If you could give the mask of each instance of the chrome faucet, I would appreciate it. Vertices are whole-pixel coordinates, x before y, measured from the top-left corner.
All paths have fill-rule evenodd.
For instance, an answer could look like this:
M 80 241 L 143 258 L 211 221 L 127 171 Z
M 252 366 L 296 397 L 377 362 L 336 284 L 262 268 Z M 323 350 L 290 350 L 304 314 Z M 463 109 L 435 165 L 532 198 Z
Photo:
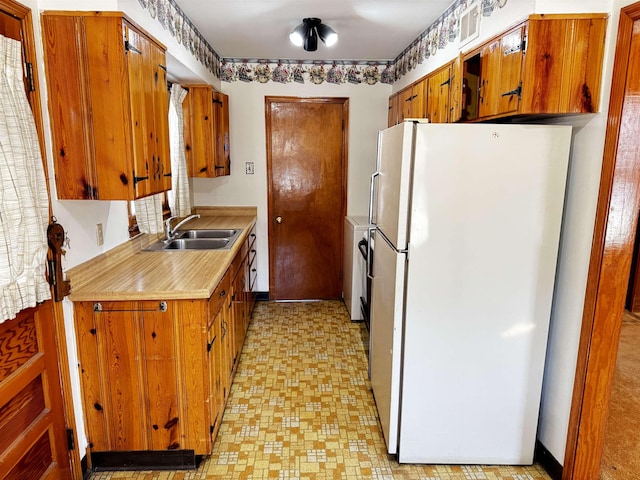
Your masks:
M 175 236 L 176 232 L 180 226 L 191 220 L 195 218 L 200 218 L 200 214 L 195 214 L 187 217 L 178 223 L 175 227 L 171 228 L 171 221 L 180 217 L 176 216 L 172 216 L 168 218 L 165 222 L 165 229 L 166 237 L 165 242 L 171 241 Z

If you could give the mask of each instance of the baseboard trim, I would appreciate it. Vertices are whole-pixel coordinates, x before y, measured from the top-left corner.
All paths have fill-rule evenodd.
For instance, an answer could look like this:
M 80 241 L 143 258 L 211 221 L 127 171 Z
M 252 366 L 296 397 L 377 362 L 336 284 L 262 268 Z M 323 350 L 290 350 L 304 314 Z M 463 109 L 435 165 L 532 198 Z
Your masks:
M 106 471 L 125 471 L 148 470 L 191 470 L 197 468 L 201 458 L 195 455 L 194 450 L 166 450 L 164 451 L 123 451 L 101 452 L 92 452 L 91 457 L 92 469 L 95 472 Z
M 540 441 L 536 439 L 536 443 L 534 455 L 534 460 L 542 466 L 553 480 L 562 480 L 563 467 L 556 459 Z
M 269 299 L 269 292 L 267 291 L 265 292 L 256 292 L 256 301 L 268 301 Z

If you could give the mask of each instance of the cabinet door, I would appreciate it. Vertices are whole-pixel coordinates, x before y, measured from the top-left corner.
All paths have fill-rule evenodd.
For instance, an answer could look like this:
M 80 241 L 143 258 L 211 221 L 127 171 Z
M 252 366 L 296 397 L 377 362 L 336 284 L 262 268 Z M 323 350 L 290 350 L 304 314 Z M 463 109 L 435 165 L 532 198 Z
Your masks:
M 428 77 L 428 95 L 427 104 L 429 112 L 428 116 L 430 123 L 446 123 L 448 120 L 450 88 L 450 67 L 447 66 Z
M 463 93 L 462 66 L 462 56 L 460 55 L 451 63 L 450 77 L 450 84 L 449 115 L 448 122 L 453 123 L 459 121 L 462 116 L 462 97 Z
M 152 145 L 147 136 L 150 134 L 149 123 L 152 119 L 153 111 L 146 108 L 147 101 L 152 98 L 148 74 L 145 67 L 145 56 L 148 51 L 148 41 L 136 30 L 125 24 L 124 28 L 125 40 L 127 48 L 127 69 L 129 88 L 129 98 L 131 118 L 133 161 L 133 181 L 136 199 L 152 193 L 151 176 L 153 169 L 153 162 L 149 161 L 150 154 L 153 150 Z
M 215 176 L 223 176 L 230 175 L 230 156 L 229 133 L 229 97 L 225 94 L 218 92 L 213 92 L 213 99 L 215 114 L 215 129 L 216 143 L 215 166 Z
M 210 428 L 212 444 L 215 439 L 221 423 L 224 406 L 224 394 L 222 388 L 222 370 L 221 368 L 223 356 L 222 339 L 222 331 L 221 327 L 223 314 L 221 308 L 218 308 L 213 321 L 209 327 L 207 348 L 208 352 L 208 364 L 210 383 L 210 394 L 209 398 L 210 408 Z
M 142 353 L 141 364 L 145 395 L 148 400 L 148 412 L 144 424 L 147 429 L 147 434 L 149 439 L 147 449 L 154 450 L 172 450 L 186 448 L 180 427 L 185 419 L 180 418 L 178 399 L 180 398 L 176 365 L 178 361 L 175 346 L 177 342 L 172 309 L 172 302 L 167 302 L 167 309 L 162 311 L 158 310 L 158 302 L 138 302 L 138 310 L 137 314 L 140 327 L 140 336 Z
M 172 189 L 172 177 L 169 138 L 168 116 L 169 112 L 169 93 L 167 81 L 166 58 L 166 53 L 154 43 L 150 43 L 150 58 L 152 71 L 153 85 L 153 108 L 155 152 L 158 168 L 157 177 L 155 183 L 154 192 L 156 193 Z
M 598 110 L 607 18 L 607 14 L 595 14 L 587 17 L 583 15 L 532 15 L 529 20 L 527 44 L 526 48 L 521 111 L 525 113 L 592 113 Z
M 502 36 L 500 40 L 500 63 L 498 71 L 499 75 L 498 79 L 499 83 L 498 91 L 499 95 L 497 99 L 498 102 L 496 114 L 501 114 L 518 111 L 521 96 L 523 51 L 525 26 L 521 26 L 515 30 Z
M 412 89 L 411 102 L 411 118 L 426 118 L 426 100 L 427 80 L 426 78 L 421 81 L 413 85 Z
M 188 158 L 191 164 L 191 177 L 215 177 L 215 151 L 216 139 L 214 131 L 215 122 L 214 113 L 214 101 L 212 88 L 208 86 L 189 86 L 189 92 L 187 96 L 189 103 L 189 119 L 185 121 L 185 125 L 189 124 L 189 141 Z
M 408 87 L 399 92 L 399 119 L 398 117 L 399 123 L 403 121 L 407 118 L 411 118 L 411 106 L 412 88 Z
M 388 118 L 388 127 L 395 126 L 398 122 L 398 113 L 399 95 L 395 94 L 389 97 Z
M 500 60 L 501 56 L 500 39 L 496 39 L 483 47 L 481 52 L 480 79 L 479 110 L 479 117 L 484 117 L 494 115 L 498 112 L 498 104 L 500 69 Z

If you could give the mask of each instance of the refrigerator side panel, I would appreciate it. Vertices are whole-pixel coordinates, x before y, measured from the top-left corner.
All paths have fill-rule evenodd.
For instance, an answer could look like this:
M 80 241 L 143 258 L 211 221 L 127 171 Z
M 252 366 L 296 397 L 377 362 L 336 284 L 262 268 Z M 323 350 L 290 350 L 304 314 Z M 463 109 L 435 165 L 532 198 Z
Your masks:
M 376 181 L 375 207 L 374 222 L 398 250 L 406 249 L 408 220 L 410 178 L 413 143 L 414 124 L 410 122 L 405 122 L 380 132 L 378 160 L 378 175 Z
M 407 463 L 531 464 L 533 456 L 564 197 L 570 141 L 570 127 L 510 125 L 431 125 L 418 127 L 408 260 L 399 460 Z
M 404 286 L 406 255 L 398 253 L 385 242 L 380 236 L 376 234 L 373 269 L 373 284 L 370 329 L 370 362 L 371 384 L 388 452 L 394 454 L 397 448 L 401 356 Z

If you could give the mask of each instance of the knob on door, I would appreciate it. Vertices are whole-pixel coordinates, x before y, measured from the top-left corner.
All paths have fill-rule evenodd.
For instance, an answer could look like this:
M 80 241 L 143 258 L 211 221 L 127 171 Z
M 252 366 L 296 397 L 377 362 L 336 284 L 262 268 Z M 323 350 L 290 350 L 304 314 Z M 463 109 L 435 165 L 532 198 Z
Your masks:
M 282 218 L 281 216 L 277 216 L 275 219 L 275 220 L 278 224 L 282 223 Z

